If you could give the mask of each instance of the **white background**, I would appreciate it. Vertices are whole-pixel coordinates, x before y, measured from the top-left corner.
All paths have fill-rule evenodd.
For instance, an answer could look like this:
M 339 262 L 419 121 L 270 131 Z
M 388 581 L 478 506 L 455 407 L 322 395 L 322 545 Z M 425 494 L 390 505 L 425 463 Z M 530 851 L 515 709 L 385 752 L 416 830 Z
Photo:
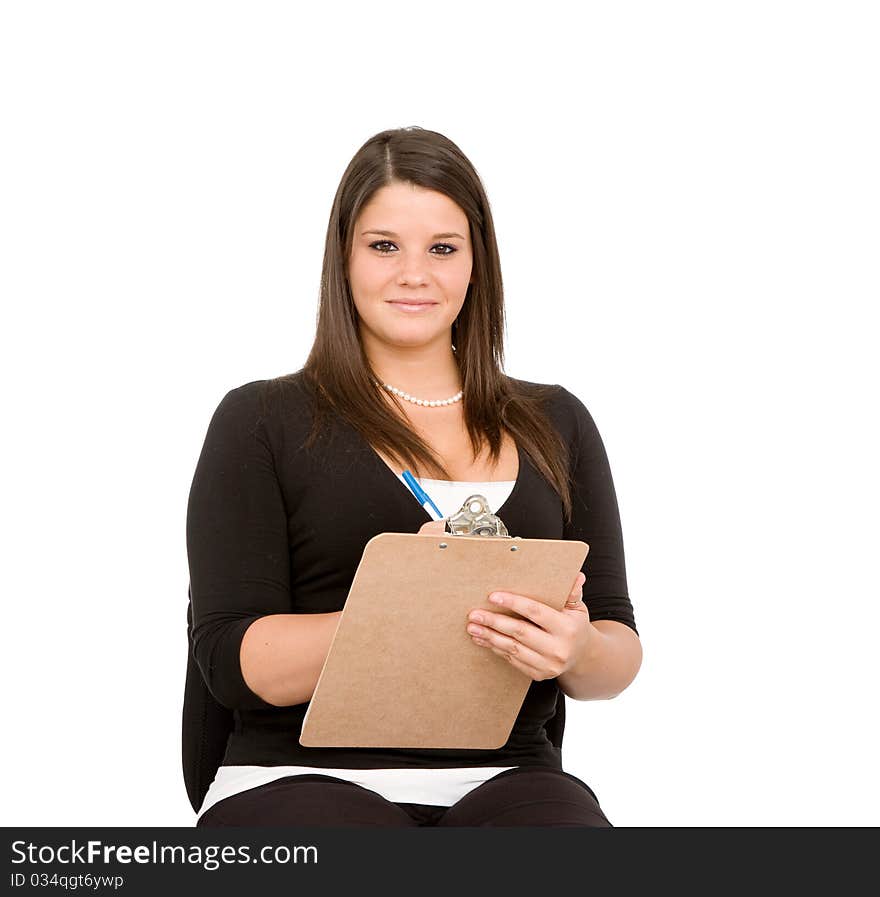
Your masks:
M 179 758 L 188 570 L 184 534 L 187 494 L 210 416 L 229 388 L 301 368 L 313 337 L 324 236 L 333 195 L 349 158 L 368 137 L 385 128 L 416 124 L 448 135 L 470 157 L 486 185 L 498 230 L 508 313 L 506 371 L 516 377 L 565 385 L 589 407 L 605 441 L 619 498 L 631 595 L 644 648 L 644 664 L 633 686 L 611 702 L 569 702 L 563 766 L 590 784 L 616 826 L 750 826 L 877 825 L 878 512 L 877 333 L 880 145 L 876 6 L 852 1 L 480 4 L 154 2 L 4 3 L 0 14 L 3 438 L 3 825 L 192 826 Z

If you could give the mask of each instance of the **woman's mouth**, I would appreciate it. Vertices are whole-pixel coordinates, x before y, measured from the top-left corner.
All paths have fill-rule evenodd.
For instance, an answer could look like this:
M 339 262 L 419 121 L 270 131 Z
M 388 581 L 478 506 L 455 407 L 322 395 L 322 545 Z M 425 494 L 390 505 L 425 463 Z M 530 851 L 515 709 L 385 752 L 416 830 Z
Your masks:
M 391 300 L 388 301 L 393 307 L 405 312 L 421 312 L 434 307 L 438 304 L 434 302 L 406 302 Z

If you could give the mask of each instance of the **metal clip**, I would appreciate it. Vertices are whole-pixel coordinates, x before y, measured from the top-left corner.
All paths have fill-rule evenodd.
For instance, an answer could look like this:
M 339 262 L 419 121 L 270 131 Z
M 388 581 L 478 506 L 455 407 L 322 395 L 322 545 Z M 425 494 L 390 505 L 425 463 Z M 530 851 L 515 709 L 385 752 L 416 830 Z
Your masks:
M 449 516 L 446 522 L 446 531 L 454 535 L 477 536 L 499 538 L 515 538 L 508 535 L 508 531 L 501 519 L 491 512 L 487 499 L 479 494 L 473 494 L 467 498 L 458 512 Z

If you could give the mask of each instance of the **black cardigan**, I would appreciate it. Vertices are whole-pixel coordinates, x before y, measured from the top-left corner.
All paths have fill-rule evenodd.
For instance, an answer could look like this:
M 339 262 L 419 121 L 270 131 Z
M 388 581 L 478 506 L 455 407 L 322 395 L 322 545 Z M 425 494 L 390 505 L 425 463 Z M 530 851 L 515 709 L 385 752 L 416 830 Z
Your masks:
M 381 532 L 415 532 L 430 518 L 401 481 L 356 430 L 337 416 L 321 440 L 307 452 L 303 445 L 312 424 L 306 383 L 300 371 L 285 377 L 248 383 L 228 391 L 213 414 L 195 471 L 187 506 L 186 533 L 191 598 L 190 649 L 213 701 L 184 713 L 184 755 L 199 726 L 223 724 L 224 712 L 231 715 L 227 744 L 200 746 L 201 758 L 189 756 L 190 767 L 210 751 L 225 764 L 274 765 L 357 768 L 547 765 L 561 768 L 561 726 L 553 723 L 564 703 L 556 679 L 531 683 L 507 744 L 497 750 L 305 748 L 297 742 L 307 704 L 274 707 L 251 691 L 242 677 L 238 651 L 246 628 L 260 616 L 278 613 L 321 613 L 342 610 L 366 541 Z M 527 538 L 578 539 L 589 544 L 583 596 L 592 620 L 614 619 L 636 629 L 626 581 L 622 536 L 615 492 L 603 443 L 589 411 L 574 395 L 558 385 L 545 410 L 573 453 L 573 522 L 564 526 L 561 501 L 520 448 L 519 474 L 509 498 L 497 511 L 512 535 Z M 186 688 L 191 704 L 198 685 L 190 669 Z M 203 793 L 209 782 L 200 782 L 197 790 Z

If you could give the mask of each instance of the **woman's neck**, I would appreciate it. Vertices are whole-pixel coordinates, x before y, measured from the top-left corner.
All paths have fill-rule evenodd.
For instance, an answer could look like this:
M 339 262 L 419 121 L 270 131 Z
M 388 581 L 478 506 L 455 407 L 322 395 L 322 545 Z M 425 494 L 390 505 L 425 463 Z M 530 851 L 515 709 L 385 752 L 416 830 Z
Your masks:
M 418 398 L 429 399 L 445 399 L 453 396 L 462 388 L 458 363 L 450 345 L 440 345 L 433 347 L 421 346 L 410 349 L 397 347 L 376 347 L 367 354 L 375 375 L 383 382 Z

